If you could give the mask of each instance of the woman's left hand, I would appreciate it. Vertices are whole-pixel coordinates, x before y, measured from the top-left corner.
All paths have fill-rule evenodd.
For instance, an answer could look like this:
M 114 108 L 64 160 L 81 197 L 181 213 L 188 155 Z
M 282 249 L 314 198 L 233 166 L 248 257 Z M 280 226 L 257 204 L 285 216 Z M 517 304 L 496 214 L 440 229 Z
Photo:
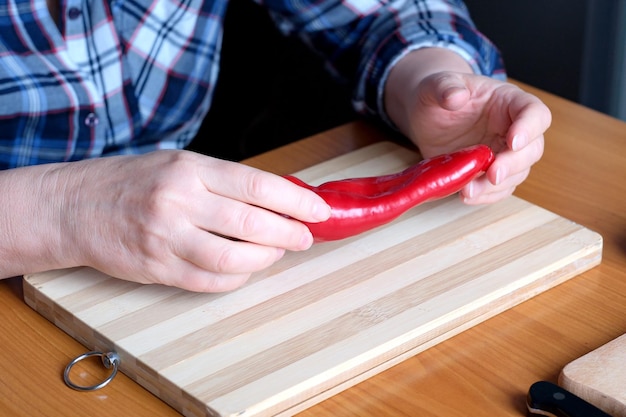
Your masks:
M 392 70 L 386 94 L 389 115 L 403 133 L 415 143 L 424 157 L 428 157 L 449 152 L 478 143 L 489 145 L 496 154 L 496 159 L 485 175 L 471 182 L 460 193 L 467 204 L 492 203 L 512 194 L 516 187 L 526 179 L 533 164 L 541 158 L 544 150 L 544 134 L 551 122 L 551 111 L 536 97 L 507 82 L 458 70 L 465 65 L 457 55 L 446 50 L 428 49 L 411 53 Z M 427 60 L 428 64 L 424 65 L 425 56 L 419 57 L 420 52 L 439 55 L 439 59 Z M 427 71 L 431 64 L 433 70 L 450 67 L 456 71 Z M 450 65 L 446 66 L 447 58 L 451 58 Z

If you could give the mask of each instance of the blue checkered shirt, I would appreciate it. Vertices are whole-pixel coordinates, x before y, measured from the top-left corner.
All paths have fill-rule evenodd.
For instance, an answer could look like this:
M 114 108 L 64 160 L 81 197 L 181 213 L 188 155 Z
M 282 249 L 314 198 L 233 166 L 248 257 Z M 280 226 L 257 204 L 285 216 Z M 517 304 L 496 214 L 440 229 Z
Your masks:
M 61 10 L 56 22 L 50 14 L 45 0 L 5 0 L 0 3 L 0 169 L 51 162 L 77 160 L 106 155 L 140 153 L 157 149 L 182 148 L 192 140 L 209 108 L 218 74 L 223 25 L 228 0 L 61 0 Z M 382 89 L 391 65 L 410 49 L 428 46 L 441 46 L 457 51 L 474 67 L 475 72 L 496 77 L 504 77 L 500 55 L 491 43 L 476 31 L 463 2 L 452 0 L 259 0 L 269 11 L 284 34 L 297 36 L 326 59 L 329 69 L 337 76 L 349 79 L 353 86 L 353 100 L 356 111 L 383 116 Z

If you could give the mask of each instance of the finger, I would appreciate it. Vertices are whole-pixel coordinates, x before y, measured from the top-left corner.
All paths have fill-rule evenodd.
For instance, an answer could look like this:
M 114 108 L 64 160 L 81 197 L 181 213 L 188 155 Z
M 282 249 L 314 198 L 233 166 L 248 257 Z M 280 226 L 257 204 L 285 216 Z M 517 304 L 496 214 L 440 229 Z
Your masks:
M 219 292 L 228 291 L 239 287 L 247 281 L 253 271 L 249 272 L 230 273 L 213 271 L 203 268 L 184 258 L 172 254 L 159 259 L 137 259 L 135 272 L 128 276 L 128 269 L 112 267 L 108 265 L 100 265 L 97 269 L 118 278 L 144 284 L 159 284 L 196 292 Z
M 202 230 L 198 230 L 187 235 L 185 240 L 174 250 L 179 257 L 188 261 L 203 270 L 219 274 L 249 274 L 267 268 L 282 257 L 286 251 L 282 249 L 240 241 L 234 241 Z
M 178 269 L 176 274 L 171 273 L 167 275 L 167 281 L 165 284 L 189 291 L 195 292 L 214 293 L 230 291 L 241 287 L 250 277 L 252 273 L 227 274 L 204 270 L 188 262 L 186 265 Z
M 297 185 L 279 176 L 239 164 L 226 161 L 215 160 L 211 163 L 218 165 L 211 170 L 206 172 L 202 177 L 204 183 L 208 190 L 226 197 L 251 204 L 307 222 L 317 222 L 326 220 L 330 215 L 330 208 L 324 200 L 313 192 Z
M 543 154 L 545 145 L 543 136 L 540 136 L 529 144 L 518 151 L 514 151 L 507 149 L 497 154 L 496 159 L 486 172 L 486 177 L 492 184 L 497 185 L 506 182 L 510 177 L 526 171 L 533 165 L 540 160 Z
M 484 194 L 482 194 L 474 198 L 466 198 L 462 197 L 465 204 L 470 205 L 481 205 L 492 204 L 497 202 L 503 200 L 513 194 L 515 187 L 509 187 L 511 188 L 501 189 Z
M 238 288 L 247 282 L 251 274 L 220 274 L 212 272 L 203 271 L 199 271 L 199 273 L 186 275 L 180 284 L 180 287 L 195 292 L 206 292 L 213 293 L 230 291 Z
M 420 87 L 420 100 L 427 105 L 434 105 L 450 111 L 455 111 L 460 109 L 467 104 L 470 98 L 470 92 L 463 80 L 457 73 L 447 72 L 438 73 L 426 78 Z
M 200 229 L 237 239 L 262 245 L 293 250 L 307 250 L 313 243 L 313 238 L 308 228 L 300 222 L 268 210 L 232 199 L 208 193 L 203 202 L 194 205 L 191 222 Z
M 501 200 L 511 195 L 519 184 L 521 184 L 528 176 L 530 169 L 524 171 L 508 177 L 505 181 L 497 185 L 492 184 L 485 176 L 476 179 L 461 190 L 461 197 L 464 203 L 472 205 L 483 204 L 490 204 Z
M 507 143 L 509 148 L 515 151 L 519 151 L 537 138 L 542 137 L 545 132 L 550 126 L 552 117 L 549 108 L 537 98 L 529 94 L 524 93 L 515 97 L 510 104 L 509 112 L 512 122 L 507 133 Z

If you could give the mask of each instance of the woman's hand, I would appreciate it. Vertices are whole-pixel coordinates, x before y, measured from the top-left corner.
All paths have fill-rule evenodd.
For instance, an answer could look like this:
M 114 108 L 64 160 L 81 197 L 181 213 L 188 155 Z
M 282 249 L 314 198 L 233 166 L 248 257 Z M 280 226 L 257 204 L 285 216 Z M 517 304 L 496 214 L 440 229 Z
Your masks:
M 146 155 L 109 157 L 51 166 L 35 181 L 29 181 L 34 187 L 33 196 L 41 195 L 37 190 L 37 184 L 43 184 L 57 196 L 45 202 L 37 199 L 29 213 L 39 213 L 36 218 L 44 224 L 35 226 L 40 234 L 48 233 L 59 237 L 42 241 L 58 243 L 42 248 L 29 248 L 18 254 L 24 265 L 37 265 L 38 270 L 84 265 L 93 267 L 115 277 L 143 283 L 159 283 L 195 291 L 213 292 L 231 290 L 243 284 L 253 272 L 266 268 L 282 257 L 285 250 L 305 250 L 311 246 L 313 239 L 307 227 L 298 220 L 315 222 L 327 219 L 331 210 L 319 196 L 278 176 L 236 163 L 216 159 L 186 151 L 158 151 Z M 42 166 L 11 173 L 25 175 L 29 172 L 42 172 Z M 25 217 L 26 212 L 11 214 Z M 6 268 L 5 273 L 15 272 Z
M 511 194 L 517 186 L 526 179 L 532 165 L 541 158 L 544 148 L 544 134 L 551 122 L 551 112 L 538 98 L 509 83 L 471 73 L 468 65 L 456 54 L 445 49 L 429 48 L 410 53 L 398 63 L 390 73 L 386 91 L 387 112 L 399 129 L 417 145 L 424 157 L 429 157 L 478 143 L 488 144 L 496 153 L 496 159 L 485 175 L 473 181 L 464 188 L 461 193 L 465 202 L 469 204 L 493 203 Z

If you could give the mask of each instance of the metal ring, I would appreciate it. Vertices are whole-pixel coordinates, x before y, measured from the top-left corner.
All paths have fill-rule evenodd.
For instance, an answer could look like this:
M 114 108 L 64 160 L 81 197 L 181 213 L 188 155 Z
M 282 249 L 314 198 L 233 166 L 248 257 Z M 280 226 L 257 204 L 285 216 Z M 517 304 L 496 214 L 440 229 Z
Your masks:
M 107 352 L 107 353 L 96 351 L 91 351 L 81 355 L 72 360 L 66 367 L 64 373 L 64 380 L 67 386 L 78 391 L 92 391 L 100 389 L 107 385 L 115 377 L 117 373 L 120 361 L 119 355 L 115 352 Z M 78 385 L 71 381 L 70 376 L 70 372 L 73 366 L 85 359 L 94 356 L 100 356 L 103 364 L 107 370 L 108 369 L 113 368 L 112 372 L 105 380 L 97 384 L 90 386 L 84 386 Z

